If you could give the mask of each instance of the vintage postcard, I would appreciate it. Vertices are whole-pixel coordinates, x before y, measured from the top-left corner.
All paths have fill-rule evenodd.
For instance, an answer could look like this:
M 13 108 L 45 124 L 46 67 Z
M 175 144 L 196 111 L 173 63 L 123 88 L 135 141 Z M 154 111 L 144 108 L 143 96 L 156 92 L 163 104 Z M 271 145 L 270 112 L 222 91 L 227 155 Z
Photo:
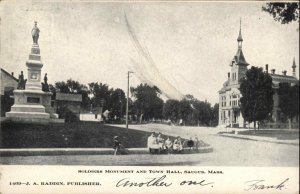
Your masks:
M 14 1 L 2 0 L 0 4 L 1 125 L 0 136 L 0 193 L 188 193 L 299 193 L 299 1 L 276 2 L 252 1 L 147 1 L 38 0 Z

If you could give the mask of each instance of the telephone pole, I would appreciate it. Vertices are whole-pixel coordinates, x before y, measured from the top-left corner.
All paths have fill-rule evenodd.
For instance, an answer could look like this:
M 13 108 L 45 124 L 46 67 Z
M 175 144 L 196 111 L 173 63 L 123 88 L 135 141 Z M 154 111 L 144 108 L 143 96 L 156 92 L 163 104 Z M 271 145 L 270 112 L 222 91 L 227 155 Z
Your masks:
M 127 94 L 126 109 L 126 128 L 128 132 L 128 116 L 129 102 L 129 81 L 130 73 L 134 73 L 130 71 L 128 71 L 127 76 Z

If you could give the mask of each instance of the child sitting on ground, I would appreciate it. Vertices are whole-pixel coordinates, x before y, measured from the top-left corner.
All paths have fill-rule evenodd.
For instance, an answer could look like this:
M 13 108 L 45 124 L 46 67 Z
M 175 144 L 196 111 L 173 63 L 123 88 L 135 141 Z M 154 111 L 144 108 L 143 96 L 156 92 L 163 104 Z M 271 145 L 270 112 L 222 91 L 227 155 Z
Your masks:
M 168 137 L 165 142 L 165 145 L 164 146 L 168 154 L 171 152 L 172 148 L 172 142 L 169 137 Z
M 198 151 L 200 145 L 198 144 L 200 144 L 197 136 L 195 136 L 194 144 L 194 148 L 192 148 Z
M 149 150 L 149 151 L 152 155 L 153 153 L 158 154 L 160 150 L 160 149 L 156 136 L 155 138 L 155 134 L 153 131 L 150 136 L 148 138 L 147 146 Z
M 117 136 L 116 135 L 113 139 L 113 143 L 114 155 L 124 154 L 128 153 L 127 152 L 125 148 L 119 141 L 119 137 Z
M 157 137 L 157 142 L 159 146 L 159 150 L 160 148 L 159 152 L 162 152 L 164 149 L 164 145 L 165 143 L 161 133 L 159 133 Z
M 181 153 L 183 149 L 182 142 L 180 136 L 178 136 L 174 141 L 173 145 L 173 149 L 175 153 Z
M 190 137 L 190 138 L 187 142 L 187 147 L 189 147 L 190 151 L 191 151 L 194 146 L 194 140 L 193 142 L 192 137 Z

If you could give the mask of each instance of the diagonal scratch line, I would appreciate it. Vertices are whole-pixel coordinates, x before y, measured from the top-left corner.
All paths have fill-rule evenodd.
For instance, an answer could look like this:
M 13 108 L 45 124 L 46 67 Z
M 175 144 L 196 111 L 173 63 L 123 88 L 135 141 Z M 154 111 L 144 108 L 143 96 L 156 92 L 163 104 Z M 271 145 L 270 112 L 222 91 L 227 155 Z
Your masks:
M 160 89 L 168 98 L 172 97 L 178 99 L 182 99 L 183 95 L 171 84 L 163 77 L 157 68 L 157 67 L 147 48 L 143 48 L 129 23 L 126 13 L 124 11 L 124 16 L 127 29 L 130 36 L 133 44 L 139 55 L 140 56 L 142 56 L 145 60 L 146 64 L 145 65 L 142 61 L 141 64 L 144 69 L 140 69 L 139 67 L 141 67 L 133 60 L 131 60 L 135 68 L 139 69 L 143 72 L 147 72 L 147 75 L 143 75 L 143 78 L 147 79 L 147 81 L 160 88 Z M 152 83 L 155 82 L 155 84 Z

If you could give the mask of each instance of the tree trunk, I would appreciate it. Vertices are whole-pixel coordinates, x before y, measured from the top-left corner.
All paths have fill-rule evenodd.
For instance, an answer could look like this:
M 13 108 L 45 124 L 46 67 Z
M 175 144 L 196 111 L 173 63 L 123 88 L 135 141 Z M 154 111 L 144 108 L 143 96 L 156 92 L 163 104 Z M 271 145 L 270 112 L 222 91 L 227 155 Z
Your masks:
M 293 128 L 292 127 L 291 124 L 292 126 L 292 121 L 291 123 L 292 119 L 290 118 L 288 118 L 289 125 L 289 129 Z
M 254 121 L 254 134 L 256 134 L 256 121 Z

